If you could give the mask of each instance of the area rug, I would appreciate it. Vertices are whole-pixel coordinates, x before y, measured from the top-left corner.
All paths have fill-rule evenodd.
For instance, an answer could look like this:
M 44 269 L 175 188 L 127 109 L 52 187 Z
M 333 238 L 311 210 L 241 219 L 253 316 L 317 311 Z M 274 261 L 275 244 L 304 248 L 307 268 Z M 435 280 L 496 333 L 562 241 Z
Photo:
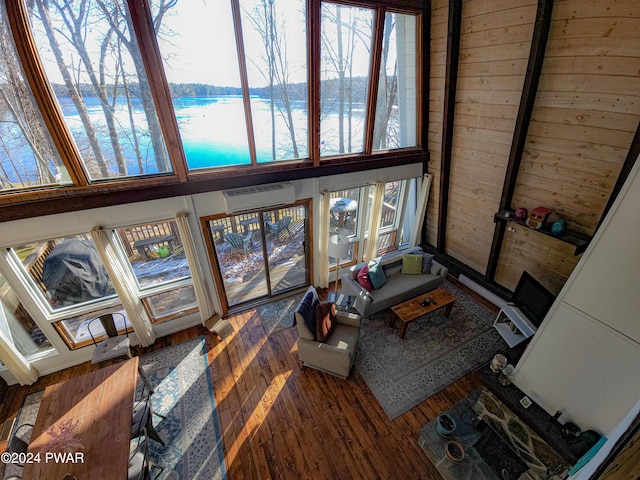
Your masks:
M 287 328 L 291 328 L 294 324 L 294 313 L 301 301 L 304 293 L 301 293 L 258 307 L 257 310 L 265 324 L 265 327 L 269 335 Z
M 154 415 L 153 424 L 165 443 L 164 447 L 152 440 L 149 445 L 150 455 L 153 462 L 165 468 L 157 478 L 161 480 L 227 479 L 221 433 L 203 338 L 199 337 L 140 357 L 140 364 L 155 391 L 152 397 L 153 411 L 167 417 L 163 419 Z M 26 396 L 16 424 L 35 423 L 44 390 Z M 21 473 L 12 471 L 8 464 L 4 475 Z M 136 392 L 139 399 L 141 391 L 141 384 Z M 132 447 L 138 441 L 132 440 Z
M 444 437 L 437 432 L 437 418 L 423 426 L 418 437 L 418 444 L 445 480 L 501 480 L 505 477 L 501 474 L 503 469 L 508 472 L 508 478 L 524 480 L 530 478 L 526 473 L 528 469 L 527 465 L 484 422 L 479 422 L 479 416 L 473 408 L 483 389 L 478 389 L 458 402 L 450 409 L 439 413 L 446 413 L 451 416 L 456 424 L 456 429 L 450 437 Z M 460 462 L 453 462 L 446 457 L 445 446 L 449 440 L 456 440 L 464 449 L 464 459 Z
M 152 396 L 153 411 L 165 416 L 164 420 L 154 415 L 154 426 L 166 443 L 164 447 L 154 441 L 150 441 L 150 451 L 152 460 L 165 468 L 157 479 L 164 480 L 195 479 L 226 479 L 226 473 L 222 438 L 203 338 L 199 337 L 140 357 L 140 363 L 155 392 Z
M 507 345 L 492 325 L 495 318 L 495 314 L 451 283 L 446 281 L 442 286 L 456 297 L 449 319 L 444 317 L 442 310 L 435 311 L 409 324 L 404 338 L 398 337 L 398 321 L 393 329 L 389 327 L 389 320 L 392 313 L 390 309 L 379 312 L 362 321 L 360 342 L 355 364 L 357 370 L 366 382 L 390 419 L 396 418 L 458 379 L 488 361 L 498 352 L 506 349 Z

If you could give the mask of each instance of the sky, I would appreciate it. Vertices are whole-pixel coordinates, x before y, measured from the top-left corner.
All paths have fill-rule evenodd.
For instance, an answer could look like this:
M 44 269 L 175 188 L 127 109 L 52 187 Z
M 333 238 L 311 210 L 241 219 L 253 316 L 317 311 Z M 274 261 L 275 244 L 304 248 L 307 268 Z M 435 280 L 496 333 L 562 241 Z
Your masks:
M 235 38 L 230 4 L 229 0 L 197 1 L 179 2 L 165 21 L 165 25 L 177 34 L 173 39 L 160 38 L 159 42 L 163 58 L 168 53 L 172 58 L 165 62 L 165 71 L 170 82 L 183 83 L 196 82 L 224 86 L 240 86 Z M 276 3 L 282 15 L 286 15 L 288 38 L 286 44 L 292 69 L 297 66 L 297 77 L 291 80 L 296 81 L 306 81 L 306 39 L 303 14 L 299 9 L 304 7 L 304 2 L 284 0 Z M 248 57 L 259 57 L 264 49 L 262 40 L 257 36 L 246 15 L 246 11 L 252 11 L 255 0 L 240 2 L 244 11 L 242 20 L 245 37 L 245 50 Z M 254 86 L 262 86 L 266 84 L 253 64 L 248 62 L 247 66 L 250 83 Z
M 171 83 L 201 83 L 213 85 L 239 87 L 240 81 L 235 35 L 230 0 L 181 0 L 164 16 L 162 33 L 158 40 L 167 78 Z M 273 0 L 277 10 L 279 31 L 287 33 L 283 43 L 289 71 L 289 83 L 307 82 L 306 40 L 304 8 L 305 0 Z M 250 87 L 262 87 L 268 84 L 263 70 L 265 63 L 260 61 L 264 55 L 264 43 L 251 20 L 255 8 L 260 4 L 261 0 L 240 0 L 245 53 Z M 54 83 L 62 83 L 62 78 L 40 21 L 34 17 L 33 29 L 41 56 L 50 81 Z M 97 10 L 86 30 L 87 44 L 95 66 L 99 57 L 99 47 L 108 25 Z M 355 52 L 354 76 L 367 76 L 369 56 L 368 48 L 361 44 Z M 67 66 L 72 70 L 79 64 L 77 52 L 59 37 Z M 131 59 L 125 59 L 126 72 L 135 72 Z M 323 24 L 324 32 L 333 33 L 333 23 Z M 50 16 L 60 26 L 59 16 L 53 10 Z M 151 0 L 152 11 L 156 11 L 153 5 L 159 0 Z M 334 9 L 334 5 L 328 3 L 325 8 Z M 87 83 L 86 77 L 80 80 Z M 345 12 L 343 19 L 349 17 Z

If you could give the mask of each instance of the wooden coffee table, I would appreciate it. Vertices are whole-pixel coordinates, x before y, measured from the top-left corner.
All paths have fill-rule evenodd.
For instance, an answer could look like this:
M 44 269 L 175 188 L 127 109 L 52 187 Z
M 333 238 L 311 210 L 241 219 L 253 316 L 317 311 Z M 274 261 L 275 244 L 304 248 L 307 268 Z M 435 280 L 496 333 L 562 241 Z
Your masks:
M 456 298 L 445 289 L 439 288 L 434 290 L 420 295 L 414 298 L 392 307 L 393 314 L 389 323 L 390 327 L 394 326 L 397 318 L 401 321 L 399 335 L 402 339 L 406 332 L 408 324 L 420 317 L 444 307 L 444 317 L 449 317 Z M 429 305 L 422 307 L 421 303 L 425 298 L 429 298 L 433 301 Z

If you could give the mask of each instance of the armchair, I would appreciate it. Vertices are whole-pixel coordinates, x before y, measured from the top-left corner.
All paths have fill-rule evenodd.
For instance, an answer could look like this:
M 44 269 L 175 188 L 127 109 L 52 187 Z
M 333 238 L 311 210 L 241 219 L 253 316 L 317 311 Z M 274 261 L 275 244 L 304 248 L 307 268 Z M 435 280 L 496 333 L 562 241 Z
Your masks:
M 326 342 L 322 343 L 315 340 L 315 332 L 311 331 L 307 325 L 315 323 L 315 311 L 319 301 L 316 289 L 312 285 L 307 291 L 294 315 L 298 330 L 299 337 L 297 341 L 298 354 L 303 367 L 308 366 L 339 377 L 345 380 L 349 375 L 355 359 L 360 332 L 361 317 L 356 314 L 338 311 L 336 317 L 336 323 Z

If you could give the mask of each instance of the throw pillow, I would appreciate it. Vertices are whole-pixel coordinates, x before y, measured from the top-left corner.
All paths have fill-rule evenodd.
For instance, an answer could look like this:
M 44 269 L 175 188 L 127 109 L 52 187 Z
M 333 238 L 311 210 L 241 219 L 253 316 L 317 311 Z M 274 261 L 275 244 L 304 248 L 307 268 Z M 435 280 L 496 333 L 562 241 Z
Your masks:
M 374 290 L 382 287 L 387 281 L 384 271 L 380 263 L 375 263 L 369 266 L 369 279 L 371 283 Z
M 432 273 L 431 270 L 434 257 L 434 255 L 427 253 L 422 252 L 422 258 L 423 256 L 422 265 L 422 273 Z
M 316 341 L 316 324 L 315 309 L 318 302 L 316 301 L 312 292 L 308 292 L 296 311 L 302 315 L 306 327 L 310 331 Z
M 316 341 L 325 343 L 332 331 L 334 325 L 336 314 L 336 307 L 334 303 L 321 303 L 317 305 L 315 313 L 316 321 Z
M 433 275 L 440 275 L 440 273 L 442 269 L 440 265 L 435 262 L 432 262 L 432 267 L 431 265 L 430 273 Z
M 401 258 L 391 263 L 386 263 L 380 262 L 387 278 L 389 278 L 396 274 L 401 273 L 402 269 L 403 262 Z
M 372 290 L 372 285 L 368 275 L 369 271 L 369 267 L 370 266 L 366 265 L 362 268 L 361 268 L 357 275 L 357 279 L 360 285 L 368 291 Z
M 402 273 L 405 274 L 417 275 L 422 274 L 423 257 L 421 255 L 403 254 Z

